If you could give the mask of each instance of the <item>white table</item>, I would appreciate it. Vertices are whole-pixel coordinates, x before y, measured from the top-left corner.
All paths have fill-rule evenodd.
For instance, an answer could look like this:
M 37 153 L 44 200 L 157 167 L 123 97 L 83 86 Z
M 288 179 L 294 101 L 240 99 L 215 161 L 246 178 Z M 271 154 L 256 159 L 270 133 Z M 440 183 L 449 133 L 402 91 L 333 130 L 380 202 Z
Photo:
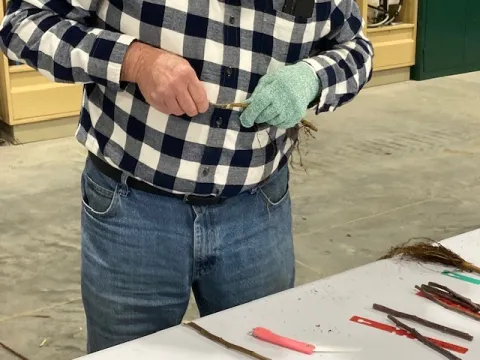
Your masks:
M 385 314 L 372 310 L 372 304 L 376 303 L 470 333 L 476 338 L 470 342 L 432 330 L 408 321 L 402 320 L 427 336 L 468 348 L 465 354 L 455 353 L 462 359 L 480 359 L 480 322 L 447 310 L 417 295 L 414 286 L 433 281 L 444 285 L 480 303 L 480 286 L 441 274 L 446 268 L 441 266 L 402 262 L 398 260 L 386 260 L 377 262 L 222 312 L 196 321 L 202 327 L 226 340 L 273 359 L 353 359 L 364 360 L 381 359 L 400 360 L 411 359 L 434 360 L 445 358 L 416 340 L 351 321 L 354 315 L 392 326 Z M 242 354 L 227 349 L 203 337 L 193 330 L 184 326 L 178 326 L 173 328 L 81 358 L 83 360 L 235 360 L 250 359 Z M 363 348 L 360 353 L 306 355 L 259 341 L 247 334 L 256 326 L 265 327 L 277 333 L 303 341 L 319 344 L 358 347 Z M 480 229 L 443 241 L 444 245 L 475 264 L 480 265 Z M 465 274 L 471 278 L 480 280 L 480 276 Z

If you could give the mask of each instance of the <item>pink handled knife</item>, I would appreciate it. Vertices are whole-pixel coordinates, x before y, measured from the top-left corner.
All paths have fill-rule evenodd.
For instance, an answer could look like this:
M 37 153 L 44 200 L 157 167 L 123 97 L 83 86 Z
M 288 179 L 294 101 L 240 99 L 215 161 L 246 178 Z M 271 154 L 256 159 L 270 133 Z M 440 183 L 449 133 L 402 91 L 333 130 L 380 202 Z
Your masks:
M 310 355 L 317 352 L 329 353 L 348 352 L 355 352 L 360 351 L 360 349 L 354 348 L 337 347 L 325 346 L 319 346 L 299 341 L 292 339 L 276 334 L 265 328 L 259 327 L 252 330 L 252 336 L 260 340 L 292 350 L 302 353 Z

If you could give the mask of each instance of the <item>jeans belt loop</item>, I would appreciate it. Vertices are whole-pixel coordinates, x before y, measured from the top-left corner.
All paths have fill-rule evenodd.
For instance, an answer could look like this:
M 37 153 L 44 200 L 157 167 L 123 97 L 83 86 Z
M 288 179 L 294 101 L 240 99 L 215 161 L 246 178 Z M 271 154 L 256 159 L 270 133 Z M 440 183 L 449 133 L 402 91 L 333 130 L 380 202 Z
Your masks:
M 129 176 L 126 172 L 122 172 L 120 184 L 120 195 L 123 196 L 127 196 L 129 192 L 129 188 L 128 183 Z

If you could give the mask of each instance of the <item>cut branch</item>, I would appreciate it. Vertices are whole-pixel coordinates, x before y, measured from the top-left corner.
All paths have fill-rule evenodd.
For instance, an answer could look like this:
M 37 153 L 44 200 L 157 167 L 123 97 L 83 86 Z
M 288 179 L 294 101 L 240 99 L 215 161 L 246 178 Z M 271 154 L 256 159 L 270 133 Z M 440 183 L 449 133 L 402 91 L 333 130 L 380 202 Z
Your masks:
M 452 311 L 469 317 L 478 321 L 480 321 L 480 315 L 467 310 L 466 310 L 447 304 L 439 299 L 434 295 L 425 290 L 421 287 L 417 286 L 415 286 L 416 289 L 420 291 L 423 295 L 424 297 L 437 304 L 447 309 Z
M 430 286 L 424 284 L 420 286 L 424 291 L 435 296 L 445 299 L 453 303 L 458 305 L 469 309 L 473 311 L 477 311 L 473 309 L 472 308 L 472 307 L 462 301 L 461 301 L 453 296 L 446 292 Z
M 195 330 L 208 339 L 225 347 L 231 349 L 255 359 L 264 360 L 271 360 L 271 359 L 263 356 L 255 352 L 229 342 L 211 333 L 197 324 L 193 322 L 186 322 L 185 325 Z
M 452 353 L 446 350 L 429 340 L 421 334 L 414 328 L 408 326 L 402 322 L 391 315 L 388 315 L 388 319 L 392 321 L 397 326 L 408 332 L 413 336 L 420 342 L 435 351 L 441 354 L 450 360 L 462 360 Z
M 427 327 L 433 329 L 437 330 L 443 333 L 458 337 L 469 341 L 473 341 L 473 336 L 467 333 L 439 324 L 435 323 L 419 317 L 418 316 L 405 313 L 395 310 L 386 307 L 378 304 L 374 304 L 372 309 L 386 313 L 386 314 L 412 321 Z
M 476 312 L 480 312 L 480 305 L 476 303 L 475 303 L 470 299 L 452 290 L 445 286 L 433 282 L 429 282 L 428 285 L 431 287 L 440 289 L 446 292 L 453 297 L 457 299 L 466 305 L 474 311 Z
M 0 342 L 0 347 L 4 348 L 7 351 L 18 358 L 19 359 L 23 360 L 27 360 L 29 359 L 20 354 L 6 345 L 4 343 Z

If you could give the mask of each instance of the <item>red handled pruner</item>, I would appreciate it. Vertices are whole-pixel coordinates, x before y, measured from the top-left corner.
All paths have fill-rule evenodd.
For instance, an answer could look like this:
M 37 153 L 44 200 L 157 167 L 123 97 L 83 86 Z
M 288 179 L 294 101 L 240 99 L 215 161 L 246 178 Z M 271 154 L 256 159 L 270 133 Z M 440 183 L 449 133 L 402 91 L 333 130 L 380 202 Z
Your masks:
M 310 355 L 314 353 L 333 353 L 356 352 L 360 351 L 360 349 L 356 348 L 339 347 L 325 346 L 321 346 L 299 341 L 292 339 L 276 334 L 265 328 L 259 327 L 253 329 L 251 333 L 252 336 L 260 340 L 279 346 L 302 353 Z

